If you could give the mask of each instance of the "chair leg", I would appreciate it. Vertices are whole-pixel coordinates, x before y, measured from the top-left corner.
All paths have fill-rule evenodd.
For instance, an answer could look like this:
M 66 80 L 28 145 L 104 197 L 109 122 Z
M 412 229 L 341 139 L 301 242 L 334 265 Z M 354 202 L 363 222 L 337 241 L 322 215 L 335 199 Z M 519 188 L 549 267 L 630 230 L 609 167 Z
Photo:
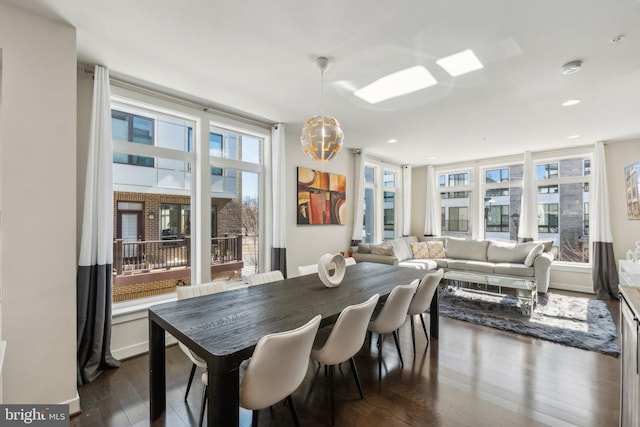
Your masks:
M 202 427 L 204 418 L 207 401 L 207 386 L 204 387 L 204 388 L 202 400 L 200 418 L 199 422 L 199 426 Z
M 295 426 L 298 427 L 300 426 L 297 414 L 295 407 L 294 402 L 291 395 L 289 395 L 286 399 L 289 404 L 289 406 L 293 421 Z
M 379 382 L 381 381 L 382 361 L 382 347 L 384 336 L 385 335 L 378 334 L 378 364 L 379 378 Z
M 403 360 L 399 343 L 397 331 L 393 331 L 393 335 L 396 346 L 400 360 L 401 364 L 401 366 L 405 366 L 403 364 Z
M 329 378 L 330 400 L 331 422 L 331 426 L 335 426 L 335 404 L 334 381 L 334 365 L 330 365 L 332 366 L 329 366 Z
M 190 390 L 196 369 L 196 364 L 192 364 L 192 366 L 189 378 L 187 385 L 185 394 L 184 399 L 186 402 Z
M 352 371 L 361 399 L 365 398 L 364 397 L 360 381 L 354 358 L 353 357 L 349 359 Z
M 259 410 L 253 410 L 252 413 L 252 427 L 256 427 L 258 426 L 259 416 Z
M 424 333 L 428 344 L 430 340 L 428 335 L 425 323 L 423 316 L 423 314 L 422 312 L 419 316 L 422 324 Z
M 415 334 L 414 317 L 415 316 L 411 315 L 408 317 L 410 318 L 411 332 L 412 336 L 413 348 L 414 355 L 415 357 L 416 351 Z

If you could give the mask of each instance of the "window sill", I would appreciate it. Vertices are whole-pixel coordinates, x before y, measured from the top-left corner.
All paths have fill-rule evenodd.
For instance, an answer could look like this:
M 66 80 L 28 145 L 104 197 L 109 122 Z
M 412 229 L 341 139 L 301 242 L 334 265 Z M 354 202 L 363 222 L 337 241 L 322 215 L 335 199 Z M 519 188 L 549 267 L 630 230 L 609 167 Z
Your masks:
M 133 315 L 136 313 L 141 313 L 142 317 L 146 317 L 146 313 L 149 307 L 158 304 L 175 301 L 177 297 L 175 293 L 169 293 L 169 294 L 123 302 L 113 304 L 112 311 L 112 319 L 121 318 L 128 315 Z
M 587 263 L 573 263 L 569 262 L 553 261 L 551 265 L 551 270 L 554 271 L 570 272 L 587 274 L 591 274 L 592 269 L 591 264 Z

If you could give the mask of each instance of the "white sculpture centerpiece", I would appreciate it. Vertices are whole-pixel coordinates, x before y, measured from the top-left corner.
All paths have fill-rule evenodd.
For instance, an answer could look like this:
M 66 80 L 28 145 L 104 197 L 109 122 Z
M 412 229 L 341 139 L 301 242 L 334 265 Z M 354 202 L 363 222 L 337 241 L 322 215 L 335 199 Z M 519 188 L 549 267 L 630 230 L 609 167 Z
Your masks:
M 326 287 L 332 288 L 338 286 L 342 281 L 344 277 L 346 269 L 346 265 L 344 257 L 339 254 L 332 255 L 334 254 L 327 253 L 327 254 L 322 255 L 318 262 L 318 274 L 320 279 Z M 329 274 L 331 270 L 333 270 L 333 274 Z

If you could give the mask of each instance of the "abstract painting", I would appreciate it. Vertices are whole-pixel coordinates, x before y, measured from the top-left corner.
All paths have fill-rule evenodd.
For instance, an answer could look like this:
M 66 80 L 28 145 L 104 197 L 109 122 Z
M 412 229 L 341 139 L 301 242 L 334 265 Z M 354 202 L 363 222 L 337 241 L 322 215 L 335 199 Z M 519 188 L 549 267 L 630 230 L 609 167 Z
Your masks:
M 297 167 L 297 192 L 298 196 L 297 209 L 297 224 L 307 224 L 311 225 L 330 224 L 338 224 L 342 225 L 346 224 L 346 176 L 314 170 L 302 167 Z

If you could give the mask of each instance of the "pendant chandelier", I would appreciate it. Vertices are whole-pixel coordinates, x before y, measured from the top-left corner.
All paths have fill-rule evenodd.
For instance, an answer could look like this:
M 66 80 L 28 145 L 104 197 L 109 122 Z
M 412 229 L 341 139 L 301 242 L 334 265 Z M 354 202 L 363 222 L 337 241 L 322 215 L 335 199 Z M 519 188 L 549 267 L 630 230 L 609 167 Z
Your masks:
M 324 115 L 324 73 L 328 66 L 328 59 L 325 57 L 320 57 L 315 60 L 321 72 L 321 115 L 314 116 L 307 120 L 304 126 L 300 137 L 303 150 L 312 160 L 319 162 L 324 162 L 333 159 L 338 153 L 343 145 L 344 135 L 339 123 L 335 118 Z

